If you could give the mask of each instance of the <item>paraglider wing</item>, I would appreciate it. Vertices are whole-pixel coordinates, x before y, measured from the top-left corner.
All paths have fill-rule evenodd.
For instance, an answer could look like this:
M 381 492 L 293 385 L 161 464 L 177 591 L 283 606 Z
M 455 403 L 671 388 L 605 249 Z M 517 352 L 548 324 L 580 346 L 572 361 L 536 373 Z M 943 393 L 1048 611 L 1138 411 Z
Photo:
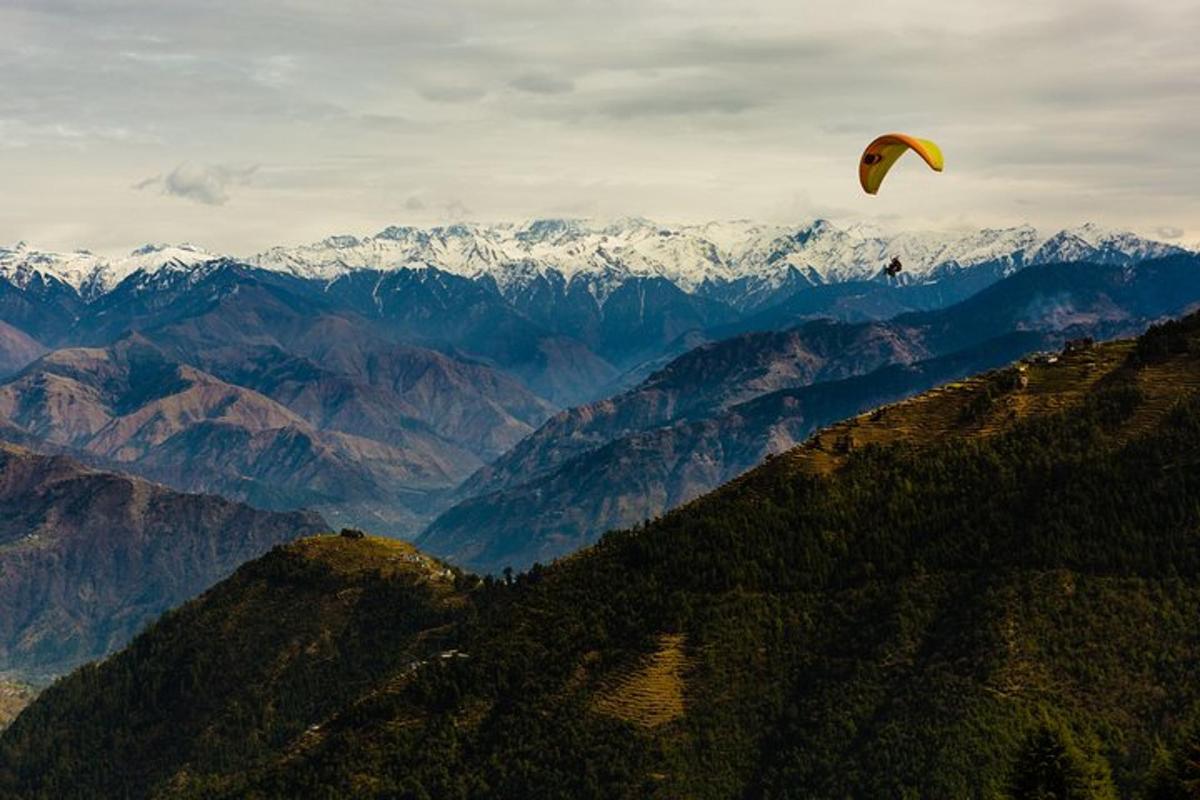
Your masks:
M 942 171 L 944 163 L 940 149 L 934 142 L 899 133 L 892 133 L 877 137 L 865 150 L 859 163 L 859 175 L 862 188 L 869 194 L 876 194 L 884 178 L 895 162 L 910 149 L 916 152 L 935 171 Z

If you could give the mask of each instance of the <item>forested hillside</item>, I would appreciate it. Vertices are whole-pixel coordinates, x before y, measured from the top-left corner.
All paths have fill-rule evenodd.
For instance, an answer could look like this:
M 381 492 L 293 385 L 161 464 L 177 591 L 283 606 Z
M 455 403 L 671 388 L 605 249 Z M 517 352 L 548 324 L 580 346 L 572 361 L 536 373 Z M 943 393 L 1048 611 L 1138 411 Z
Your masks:
M 591 550 L 504 582 L 453 574 L 405 547 L 371 538 L 316 537 L 278 549 L 157 624 L 118 656 L 76 672 L 47 691 L 0 737 L 0 795 L 13 798 L 130 797 L 581 797 L 1188 797 L 1195 784 L 1200 692 L 1200 316 L 1154 328 L 1139 340 L 1090 346 L 958 382 L 836 425 L 730 484 L 643 527 L 609 534 Z

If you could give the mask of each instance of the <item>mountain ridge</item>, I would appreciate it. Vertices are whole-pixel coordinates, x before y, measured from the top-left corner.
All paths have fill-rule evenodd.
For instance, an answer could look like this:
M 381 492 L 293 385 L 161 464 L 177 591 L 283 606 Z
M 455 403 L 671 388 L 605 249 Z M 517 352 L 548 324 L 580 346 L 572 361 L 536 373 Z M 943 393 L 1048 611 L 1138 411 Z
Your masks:
M 514 377 L 547 402 L 562 408 L 597 399 L 693 343 L 751 330 L 785 327 L 823 316 L 862 321 L 946 306 L 1022 269 L 1065 259 L 1117 265 L 1188 252 L 1178 246 L 1089 225 L 1042 234 L 1029 226 L 961 233 L 882 233 L 865 226 L 840 227 L 824 220 L 789 226 L 742 222 L 671 226 L 635 218 L 609 224 L 570 220 L 536 220 L 522 224 L 391 227 L 372 237 L 330 237 L 318 243 L 242 257 L 216 256 L 193 246 L 147 246 L 127 258 L 107 259 L 85 252 L 55 255 L 23 246 L 0 250 L 0 317 L 46 347 L 106 344 L 124 333 L 238 304 L 237 292 L 253 293 L 266 305 L 323 317 L 354 317 L 384 339 L 440 351 L 459 360 L 475 360 Z M 903 257 L 906 269 L 888 278 L 881 268 L 893 256 Z M 254 322 L 244 300 L 231 314 Z
M 575 219 L 543 219 L 521 224 L 459 224 L 427 228 L 392 226 L 371 237 L 331 236 L 319 242 L 293 247 L 275 247 L 254 255 L 218 255 L 190 245 L 147 245 L 122 258 L 106 259 L 83 250 L 67 255 L 39 251 L 24 243 L 0 251 L 0 276 L 24 286 L 37 272 L 55 278 L 93 299 L 114 289 L 122 281 L 141 271 L 151 274 L 162 267 L 185 269 L 225 257 L 296 277 L 328 282 L 360 270 L 382 272 L 430 267 L 471 279 L 491 277 L 504 295 L 552 272 L 567 282 L 589 275 L 588 289 L 601 304 L 615 278 L 664 278 L 689 294 L 705 294 L 705 287 L 754 278 L 778 285 L 797 277 L 814 285 L 876 278 L 889 258 L 900 257 L 906 265 L 905 279 L 935 280 L 945 272 L 997 261 L 1016 267 L 1058 261 L 1089 260 L 1112 264 L 1188 251 L 1183 247 L 1088 223 L 1043 234 L 1030 225 L 965 233 L 929 232 L 884 233 L 859 224 L 842 228 L 822 219 L 795 226 L 741 222 L 665 225 L 642 219 L 605 224 Z
M 411 427 L 402 443 L 385 444 L 331 429 L 320 430 L 292 410 L 253 390 L 225 382 L 194 367 L 173 360 L 151 342 L 135 334 L 110 347 L 55 350 L 0 386 L 0 420 L 23 435 L 69 452 L 77 452 L 186 491 L 211 490 L 271 508 L 326 506 L 340 497 L 345 513 L 380 514 L 384 522 L 391 522 L 393 485 L 400 484 L 412 491 L 442 488 L 478 461 L 430 432 Z
M 204 589 L 243 562 L 290 538 L 327 529 L 327 524 L 314 512 L 267 512 L 212 495 L 178 493 L 142 479 L 90 468 L 64 456 L 39 455 L 4 443 L 0 448 L 0 601 L 7 611 L 0 620 L 0 674 L 19 674 L 28 682 L 42 682 L 122 646 L 157 615 Z

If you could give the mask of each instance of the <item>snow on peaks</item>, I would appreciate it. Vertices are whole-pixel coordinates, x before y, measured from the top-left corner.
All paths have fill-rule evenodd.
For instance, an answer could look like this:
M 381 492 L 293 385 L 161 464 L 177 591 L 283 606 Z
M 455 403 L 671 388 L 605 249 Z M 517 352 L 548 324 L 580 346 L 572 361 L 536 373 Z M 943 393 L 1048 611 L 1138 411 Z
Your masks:
M 1055 260 L 1134 260 L 1181 251 L 1175 247 L 1087 224 L 1045 237 L 1030 226 L 962 232 L 911 232 L 889 234 L 867 223 L 842 227 L 822 218 L 797 226 L 763 224 L 745 220 L 674 226 L 635 217 L 604 224 L 569 218 L 543 218 L 515 224 L 483 225 L 461 224 L 429 228 L 392 226 L 369 238 L 336 237 L 298 248 L 277 248 L 249 259 L 251 263 L 309 278 L 332 280 L 355 269 L 387 270 L 430 267 L 469 278 L 487 277 L 503 290 L 522 287 L 542 277 L 585 282 L 589 291 L 601 299 L 609 290 L 629 278 L 664 278 L 689 293 L 702 286 L 740 281 L 764 287 L 778 286 L 800 275 L 809 282 L 826 283 L 875 278 L 891 257 L 902 259 L 906 281 L 934 280 L 945 271 L 993 262 L 1006 271 Z
M 1129 232 L 1110 231 L 1090 222 L 1077 227 L 1065 229 L 1047 238 L 1035 248 L 1030 257 L 1030 263 L 1049 263 L 1061 261 L 1096 261 L 1102 263 L 1125 263 L 1184 252 L 1182 248 L 1166 243 L 1145 239 Z
M 582 221 L 571 219 L 536 219 L 530 221 L 517 229 L 514 233 L 514 238 L 528 245 L 551 243 L 562 243 L 565 239 L 579 235 L 586 232 L 586 226 Z
M 507 294 L 545 278 L 557 283 L 578 281 L 600 301 L 629 279 L 665 279 L 686 292 L 733 283 L 749 293 L 764 293 L 796 280 L 814 284 L 874 279 L 894 256 L 902 260 L 901 281 L 935 281 L 948 272 L 990 263 L 1007 273 L 1031 264 L 1088 260 L 1120 264 L 1186 251 L 1177 246 L 1105 229 L 1090 223 L 1044 235 L 1029 225 L 962 232 L 886 232 L 868 223 L 840 226 L 823 218 L 789 226 L 741 220 L 690 225 L 666 225 L 635 216 L 606 224 L 571 218 L 545 218 L 495 225 L 458 224 L 427 228 L 393 225 L 372 236 L 335 235 L 308 245 L 273 248 L 244 260 L 248 264 L 310 280 L 331 281 L 356 270 L 435 269 L 471 279 L 486 278 Z M 24 286 L 36 277 L 66 283 L 90 298 L 109 291 L 138 272 L 149 278 L 167 271 L 197 274 L 196 267 L 217 257 L 194 245 L 146 245 L 123 258 L 107 259 L 84 252 L 65 254 L 39 252 L 21 243 L 9 249 L 0 248 L 0 277 Z
M 133 251 L 128 257 L 107 261 L 99 261 L 93 273 L 84 285 L 92 294 L 101 294 L 109 292 L 126 279 L 138 273 L 148 276 L 156 275 L 164 270 L 174 272 L 191 272 L 195 266 L 218 259 L 218 255 L 184 242 L 180 245 L 148 244 Z
M 149 244 L 135 250 L 128 256 L 114 259 L 105 258 L 84 250 L 69 253 L 41 252 L 20 241 L 13 249 L 0 248 L 0 277 L 24 288 L 35 279 L 66 284 L 82 294 L 90 296 L 107 293 L 128 277 L 139 272 L 154 274 L 164 269 L 189 270 L 200 264 L 213 260 L 216 255 L 189 244 L 175 245 Z
M 20 242 L 11 249 L 0 248 L 0 277 L 22 288 L 27 288 L 33 283 L 39 281 L 44 284 L 63 283 L 78 289 L 94 270 L 97 258 L 86 251 L 64 254 L 39 251 L 24 242 Z

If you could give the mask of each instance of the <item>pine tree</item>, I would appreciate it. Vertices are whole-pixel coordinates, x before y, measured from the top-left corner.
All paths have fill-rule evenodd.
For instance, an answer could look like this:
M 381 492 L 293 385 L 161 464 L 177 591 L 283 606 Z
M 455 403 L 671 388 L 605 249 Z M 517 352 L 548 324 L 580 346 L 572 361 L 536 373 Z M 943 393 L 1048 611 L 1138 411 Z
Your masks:
M 1030 735 L 1021 750 L 1015 766 L 1009 793 L 1013 800 L 1117 800 L 1108 764 L 1099 753 L 1085 753 L 1065 726 L 1047 720 L 1041 723 Z

